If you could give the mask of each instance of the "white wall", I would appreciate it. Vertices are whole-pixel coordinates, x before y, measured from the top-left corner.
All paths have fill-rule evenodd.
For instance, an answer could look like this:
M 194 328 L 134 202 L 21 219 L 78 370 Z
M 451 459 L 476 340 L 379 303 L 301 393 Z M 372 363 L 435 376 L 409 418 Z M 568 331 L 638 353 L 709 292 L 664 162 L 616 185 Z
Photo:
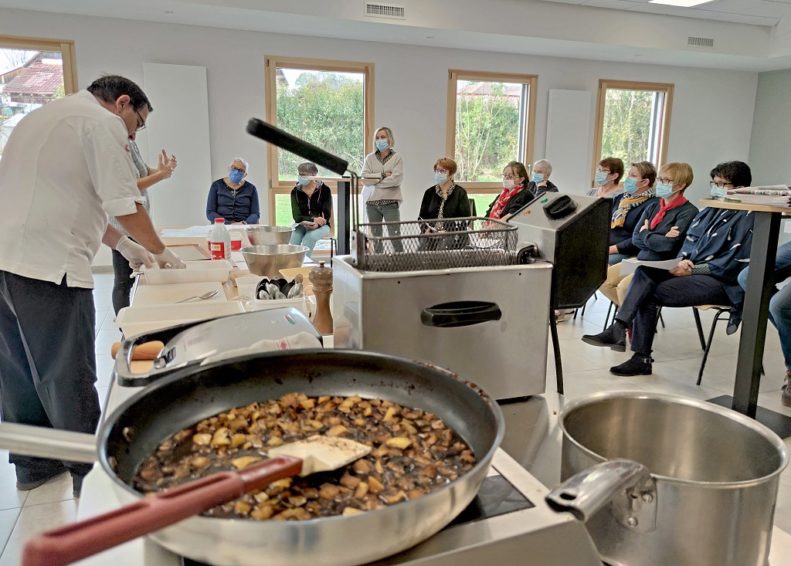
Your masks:
M 791 183 L 791 95 L 791 70 L 762 73 L 759 76 L 749 157 L 754 185 Z M 791 221 L 786 220 L 780 238 L 781 243 L 791 240 Z
M 231 156 L 240 155 L 250 158 L 250 180 L 259 187 L 263 207 L 267 206 L 266 144 L 244 133 L 246 122 L 252 116 L 264 117 L 264 56 L 277 55 L 375 62 L 375 122 L 393 126 L 406 165 L 403 218 L 416 216 L 422 194 L 431 181 L 431 164 L 444 153 L 447 79 L 449 68 L 538 74 L 538 89 L 535 158 L 542 157 L 545 148 L 548 89 L 588 90 L 593 94 L 590 105 L 594 105 L 599 78 L 675 83 L 668 159 L 690 162 L 697 174 L 691 193 L 693 200 L 707 193 L 708 170 L 718 161 L 748 158 L 757 80 L 757 73 L 598 62 L 569 59 L 302 37 L 167 24 L 160 24 L 0 9 L 0 34 L 55 37 L 76 41 L 79 83 L 82 88 L 101 73 L 118 73 L 143 83 L 142 63 L 162 63 L 203 66 L 207 68 L 212 178 L 221 177 Z M 157 100 L 152 100 L 155 111 L 149 120 L 149 129 L 157 128 Z M 593 140 L 592 127 L 578 134 Z M 587 164 L 592 160 L 591 154 L 579 156 Z M 176 145 L 168 149 L 180 156 L 180 148 Z M 206 192 L 212 179 L 205 179 Z

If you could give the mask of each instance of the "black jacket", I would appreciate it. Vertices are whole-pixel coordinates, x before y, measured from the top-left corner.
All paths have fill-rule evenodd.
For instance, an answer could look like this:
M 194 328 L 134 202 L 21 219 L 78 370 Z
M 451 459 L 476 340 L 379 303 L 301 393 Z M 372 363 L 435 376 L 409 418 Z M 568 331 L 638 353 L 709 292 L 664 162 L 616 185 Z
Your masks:
M 623 225 L 619 227 L 610 229 L 609 238 L 609 245 L 616 245 L 618 249 L 618 253 L 629 255 L 629 250 L 632 245 L 632 236 L 635 228 L 645 209 L 653 203 L 659 200 L 655 197 L 651 197 L 642 203 L 630 209 L 627 214 Z M 613 200 L 611 210 L 614 216 L 622 200 L 626 195 L 622 193 L 616 196 Z
M 467 217 L 471 216 L 471 211 L 470 202 L 465 189 L 458 185 L 454 185 L 453 189 L 446 201 L 443 210 L 443 218 Z M 420 209 L 420 218 L 426 220 L 433 220 L 438 218 L 440 205 L 442 201 L 441 197 L 437 193 L 435 184 L 426 190 L 423 197 Z
M 646 220 L 650 223 L 652 218 L 660 211 L 660 199 L 655 199 L 645 208 L 634 229 L 630 246 L 619 247 L 619 252 L 628 255 L 636 255 L 638 260 L 656 261 L 676 258 L 684 243 L 687 231 L 694 218 L 698 214 L 698 210 L 692 203 L 688 202 L 681 206 L 668 211 L 660 223 L 654 229 L 640 230 Z M 679 236 L 673 238 L 669 238 L 664 235 L 674 226 L 678 226 Z
M 509 200 L 504 209 L 501 216 L 515 213 L 523 207 L 542 195 L 547 192 L 558 192 L 558 187 L 548 180 L 545 187 L 538 188 L 534 182 L 530 181 L 525 188 Z M 489 216 L 498 198 L 495 198 L 490 205 L 485 216 Z
M 323 216 L 329 226 L 332 213 L 332 196 L 330 187 L 322 183 L 314 191 L 309 198 L 298 184 L 291 190 L 291 201 L 292 215 L 295 222 L 300 222 L 307 221 L 312 222 L 316 217 Z

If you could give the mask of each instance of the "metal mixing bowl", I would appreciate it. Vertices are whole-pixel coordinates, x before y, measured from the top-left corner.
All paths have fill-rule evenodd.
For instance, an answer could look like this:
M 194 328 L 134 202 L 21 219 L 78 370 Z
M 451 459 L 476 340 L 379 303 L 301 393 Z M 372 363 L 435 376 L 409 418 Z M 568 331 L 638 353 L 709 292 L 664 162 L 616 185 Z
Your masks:
M 247 234 L 252 246 L 265 245 L 288 244 L 293 230 L 290 226 L 279 226 L 258 225 L 247 227 Z
M 277 245 L 257 245 L 243 248 L 241 251 L 251 273 L 258 275 L 270 277 L 281 277 L 280 270 L 288 268 L 300 267 L 308 250 L 307 246 L 286 244 Z

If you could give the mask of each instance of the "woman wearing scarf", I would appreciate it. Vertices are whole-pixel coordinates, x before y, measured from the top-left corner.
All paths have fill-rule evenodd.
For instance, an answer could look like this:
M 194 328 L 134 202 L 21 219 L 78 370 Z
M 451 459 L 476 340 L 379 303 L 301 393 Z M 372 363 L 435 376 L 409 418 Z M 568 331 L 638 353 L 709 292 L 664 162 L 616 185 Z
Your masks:
M 682 246 L 687 230 L 699 210 L 685 198 L 684 192 L 693 181 L 693 170 L 687 163 L 668 163 L 660 169 L 656 192 L 657 199 L 652 199 L 636 223 L 631 240 L 631 247 L 623 246 L 623 253 L 630 256 L 636 256 L 638 260 L 655 261 L 675 258 Z M 620 306 L 633 276 L 621 276 L 620 263 L 609 266 L 606 280 L 599 290 L 614 303 Z
M 521 162 L 513 161 L 504 166 L 503 173 L 502 191 L 492 203 L 487 211 L 485 217 L 493 219 L 499 219 L 519 209 L 522 205 L 512 206 L 518 201 L 514 198 L 528 188 L 529 181 L 527 171 L 524 165 Z M 521 205 L 525 204 L 524 200 Z
M 645 208 L 655 201 L 653 189 L 653 185 L 656 178 L 656 171 L 654 165 L 646 161 L 631 164 L 628 176 L 624 182 L 624 192 L 614 198 L 613 202 L 611 224 L 609 239 L 609 265 L 613 265 L 635 254 L 629 254 L 632 249 L 632 234 Z
M 471 217 L 471 210 L 469 198 L 464 188 L 456 184 L 453 178 L 457 170 L 457 165 L 455 161 L 447 157 L 436 160 L 433 168 L 435 184 L 425 191 L 420 208 L 420 221 L 428 221 L 421 225 L 421 230 L 424 234 L 437 233 L 437 239 L 432 241 L 431 249 L 436 249 L 440 244 L 461 247 L 465 242 L 457 241 L 453 238 L 441 238 L 439 233 L 443 232 L 464 230 L 467 225 L 461 226 L 456 223 L 442 222 L 446 218 Z
M 691 223 L 678 257 L 679 263 L 670 270 L 646 267 L 638 267 L 613 324 L 598 335 L 584 335 L 582 339 L 586 343 L 619 351 L 626 350 L 626 328 L 632 327 L 631 343 L 632 357 L 624 363 L 610 368 L 610 372 L 619 376 L 652 375 L 652 346 L 660 307 L 688 307 L 707 304 L 732 306 L 735 313 L 740 313 L 745 293 L 738 284 L 737 277 L 749 260 L 752 237 L 754 215 L 747 211 L 707 208 L 697 214 Z M 747 164 L 737 160 L 717 165 L 711 172 L 712 180 L 718 185 L 732 184 L 736 188 L 750 186 L 752 172 Z M 728 324 L 728 333 L 735 332 L 737 325 L 733 319 Z

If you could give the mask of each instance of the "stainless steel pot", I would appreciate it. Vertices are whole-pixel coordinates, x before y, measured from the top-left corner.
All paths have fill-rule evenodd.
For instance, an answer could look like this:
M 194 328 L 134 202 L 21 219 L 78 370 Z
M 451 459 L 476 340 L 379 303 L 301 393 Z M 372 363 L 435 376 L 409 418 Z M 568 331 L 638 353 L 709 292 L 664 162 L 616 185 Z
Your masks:
M 585 523 L 604 561 L 611 565 L 738 566 L 763 566 L 767 564 L 780 473 L 788 463 L 788 452 L 782 440 L 766 427 L 736 412 L 705 402 L 676 396 L 626 392 L 614 392 L 590 396 L 570 403 L 560 417 L 563 434 L 562 479 L 574 476 L 547 497 L 554 508 L 570 510 Z M 623 458 L 634 462 L 616 461 L 601 465 L 604 461 Z

